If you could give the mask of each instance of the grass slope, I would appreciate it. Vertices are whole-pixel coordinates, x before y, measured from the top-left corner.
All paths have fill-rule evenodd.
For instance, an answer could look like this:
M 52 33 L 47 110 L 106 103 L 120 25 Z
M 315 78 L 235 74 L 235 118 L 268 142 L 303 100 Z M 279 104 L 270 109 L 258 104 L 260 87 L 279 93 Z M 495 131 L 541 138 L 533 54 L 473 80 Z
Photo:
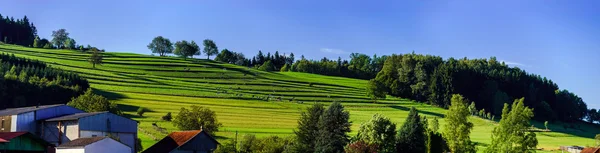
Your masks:
M 446 110 L 405 100 L 391 98 L 375 104 L 365 97 L 364 80 L 292 72 L 276 73 L 269 73 L 243 67 L 206 60 L 194 59 L 185 60 L 172 57 L 159 57 L 127 53 L 104 53 L 104 64 L 94 69 L 87 61 L 89 54 L 74 51 L 38 49 L 7 45 L 0 45 L 0 52 L 12 53 L 17 56 L 44 61 L 55 67 L 78 73 L 87 78 L 96 92 L 116 101 L 128 117 L 140 121 L 139 137 L 143 140 L 143 145 L 146 149 L 167 134 L 156 129 L 151 124 L 155 123 L 169 132 L 177 130 L 171 123 L 160 120 L 161 116 L 171 111 L 174 117 L 181 107 L 192 105 L 199 105 L 207 107 L 217 112 L 218 120 L 224 124 L 217 138 L 222 140 L 234 137 L 236 132 L 240 134 L 255 134 L 259 136 L 292 134 L 301 110 L 317 102 L 328 104 L 333 101 L 340 101 L 350 111 L 353 131 L 350 135 L 355 135 L 361 123 L 367 121 L 374 113 L 380 113 L 390 118 L 400 126 L 404 121 L 410 107 L 416 107 L 422 115 L 429 117 L 442 117 Z M 594 144 L 593 136 L 600 130 L 585 124 L 580 125 L 583 130 L 563 129 L 562 124 L 553 124 L 550 128 L 556 132 L 538 132 L 539 148 L 556 149 L 562 145 L 576 145 L 585 146 Z M 475 125 L 471 138 L 479 144 L 480 150 L 490 143 L 491 132 L 496 122 L 473 117 L 470 119 Z M 138 107 L 145 107 L 151 110 L 142 117 L 134 115 Z M 536 127 L 541 128 L 543 124 L 535 122 Z M 267 101 L 263 100 L 269 96 L 274 97 Z M 444 125 L 444 119 L 440 119 L 440 125 Z

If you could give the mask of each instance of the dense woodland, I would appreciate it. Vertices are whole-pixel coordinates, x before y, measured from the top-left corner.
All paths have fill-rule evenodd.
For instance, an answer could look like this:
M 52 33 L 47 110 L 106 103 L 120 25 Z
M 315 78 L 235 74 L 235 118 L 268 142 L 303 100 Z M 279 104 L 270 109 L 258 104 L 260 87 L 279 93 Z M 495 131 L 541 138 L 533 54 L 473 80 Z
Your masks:
M 30 106 L 50 104 L 62 104 L 66 103 L 90 87 L 88 81 L 75 74 L 50 67 L 42 62 L 16 57 L 14 55 L 0 54 L 0 82 L 0 109 L 16 107 Z
M 15 44 L 25 46 L 31 46 L 34 40 L 37 35 L 37 30 L 33 23 L 30 23 L 29 19 L 25 16 L 21 19 L 16 19 L 16 20 L 12 17 L 4 17 L 0 14 L 0 38 L 2 42 L 7 43 Z

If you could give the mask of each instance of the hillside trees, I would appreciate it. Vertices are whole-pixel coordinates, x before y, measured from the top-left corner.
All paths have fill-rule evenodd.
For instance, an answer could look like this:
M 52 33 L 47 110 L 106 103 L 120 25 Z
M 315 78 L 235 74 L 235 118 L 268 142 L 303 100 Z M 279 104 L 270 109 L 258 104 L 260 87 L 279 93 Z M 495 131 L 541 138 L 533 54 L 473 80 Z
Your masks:
M 209 39 L 205 39 L 203 42 L 204 49 L 203 50 L 204 54 L 207 55 L 207 59 L 210 59 L 210 56 L 217 54 L 218 54 L 218 48 L 214 41 Z
M 471 142 L 470 137 L 470 132 L 473 127 L 473 123 L 469 122 L 468 118 L 470 115 L 467 105 L 468 100 L 457 94 L 453 94 L 450 107 L 446 115 L 446 123 L 445 128 L 443 132 L 443 137 L 446 138 L 449 149 L 453 152 L 460 152 L 469 153 L 476 152 L 475 144 Z
M 377 148 L 375 152 L 384 153 L 392 153 L 396 152 L 396 148 L 395 144 L 396 140 L 396 124 L 392 123 L 389 118 L 385 117 L 380 114 L 374 114 L 370 120 L 362 124 L 361 125 L 357 135 L 355 139 L 358 141 L 358 144 L 363 143 L 370 144 L 368 145 L 373 145 Z
M 94 94 L 91 88 L 88 88 L 88 89 L 84 94 L 72 99 L 71 101 L 66 104 L 68 105 L 78 109 L 83 110 L 87 112 L 95 112 L 108 111 L 115 114 L 121 115 L 122 113 L 118 108 L 116 103 L 110 101 L 106 98 L 100 95 Z
M 59 29 L 57 30 L 52 32 L 52 38 L 53 36 L 52 43 L 58 48 L 62 48 L 60 49 L 67 47 L 66 45 L 67 40 L 71 39 L 68 37 L 69 33 L 65 30 L 67 29 Z
M 266 62 L 258 68 L 260 70 L 270 72 L 270 71 L 274 71 L 275 69 L 275 67 L 271 61 L 270 60 Z
M 3 17 L 0 13 L 0 41 L 9 44 L 15 44 L 25 46 L 31 46 L 33 43 L 37 35 L 37 30 L 34 24 L 30 22 L 28 17 L 26 15 L 21 19 L 16 19 L 16 20 L 12 17 L 7 17 L 9 16 Z
M 89 61 L 93 66 L 94 69 L 97 64 L 101 65 L 102 64 L 103 56 L 100 52 L 100 51 L 95 48 L 92 48 L 91 52 L 93 52 L 90 55 Z
M 398 132 L 398 140 L 396 146 L 397 152 L 426 152 L 425 128 L 421 122 L 421 118 L 418 114 L 417 110 L 413 107 L 412 107 L 405 122 Z
M 215 58 L 214 60 L 217 61 L 244 66 L 250 66 L 250 62 L 252 62 L 248 59 L 246 59 L 243 53 L 235 52 L 231 51 L 227 49 L 223 49 Z
M 338 102 L 333 102 L 323 113 L 318 123 L 319 134 L 318 134 L 315 145 L 315 152 L 320 153 L 330 153 L 343 152 L 346 145 L 349 141 L 349 137 L 347 134 L 350 130 L 351 123 L 349 121 L 349 112 L 344 110 L 344 107 Z
M 374 79 L 370 79 L 366 87 L 367 95 L 367 96 L 374 100 L 378 99 L 385 98 L 386 94 L 385 86 L 381 83 L 378 81 Z
M 165 38 L 161 36 L 157 36 L 152 40 L 150 44 L 147 45 L 148 49 L 149 49 L 153 52 L 151 53 L 157 53 L 161 56 L 166 56 L 164 55 L 172 53 L 174 48 L 172 42 L 167 38 Z
M 174 54 L 185 58 L 189 57 L 193 57 L 193 55 L 200 55 L 199 46 L 193 41 L 189 42 L 185 40 L 181 40 L 183 41 L 177 41 L 175 44 L 175 49 Z
M 218 122 L 217 118 L 216 113 L 208 108 L 200 106 L 192 105 L 190 110 L 183 107 L 180 110 L 177 116 L 173 119 L 172 123 L 180 130 L 198 130 L 202 129 L 212 135 L 219 131 L 219 127 L 223 125 Z
M 495 127 L 493 131 L 491 136 L 492 140 L 491 145 L 484 151 L 489 153 L 498 152 L 528 152 L 533 150 L 531 149 L 535 149 L 538 143 L 535 133 L 531 131 L 527 132 L 530 125 L 529 121 L 534 115 L 533 110 L 529 108 L 524 105 L 524 98 L 521 98 L 514 101 L 510 109 L 508 104 L 505 104 L 502 113 L 502 118 L 499 123 L 499 126 Z
M 64 47 L 67 49 L 76 49 L 76 41 L 72 38 L 67 38 L 64 43 Z
M 320 104 L 315 104 L 308 108 L 306 112 L 302 112 L 299 121 L 298 119 L 298 124 L 297 128 L 294 132 L 297 138 L 297 142 L 294 150 L 297 152 L 314 152 L 315 150 L 316 140 L 319 135 L 319 121 L 325 109 L 323 105 L 319 103 Z

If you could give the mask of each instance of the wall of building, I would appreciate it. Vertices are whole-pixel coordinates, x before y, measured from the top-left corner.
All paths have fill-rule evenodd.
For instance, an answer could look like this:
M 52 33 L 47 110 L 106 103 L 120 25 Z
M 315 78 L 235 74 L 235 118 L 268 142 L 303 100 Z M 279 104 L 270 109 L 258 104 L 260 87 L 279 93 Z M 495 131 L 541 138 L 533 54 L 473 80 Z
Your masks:
M 34 134 L 37 132 L 36 125 L 35 115 L 35 111 L 31 111 L 33 112 L 29 112 L 20 114 L 17 115 L 16 124 L 16 132 L 24 132 L 26 131 Z
M 207 132 L 201 132 L 183 145 L 178 148 L 181 150 L 188 150 L 203 151 L 208 152 L 216 149 L 217 147 L 217 143 L 212 140 L 214 139 L 209 138 L 209 136 L 205 133 Z
M 0 116 L 0 132 L 11 132 L 11 121 L 12 117 L 10 115 L 8 116 Z
M 133 120 L 107 112 L 108 113 L 104 113 L 86 117 L 80 118 L 79 122 L 81 130 L 96 131 L 122 132 L 133 133 L 137 133 L 137 122 Z
M 65 143 L 75 139 L 79 138 L 79 126 L 77 121 L 61 121 L 61 124 L 59 128 L 58 122 L 44 122 L 43 125 L 43 130 L 41 138 L 52 144 L 59 145 L 58 143 L 59 133 L 59 129 L 61 129 L 61 143 Z
M 133 152 L 131 148 L 121 143 L 109 138 L 105 138 L 105 139 L 99 141 L 86 146 L 85 147 L 86 152 L 89 153 L 128 153 Z
M 85 153 L 85 152 L 84 148 L 57 148 L 56 151 L 56 153 Z

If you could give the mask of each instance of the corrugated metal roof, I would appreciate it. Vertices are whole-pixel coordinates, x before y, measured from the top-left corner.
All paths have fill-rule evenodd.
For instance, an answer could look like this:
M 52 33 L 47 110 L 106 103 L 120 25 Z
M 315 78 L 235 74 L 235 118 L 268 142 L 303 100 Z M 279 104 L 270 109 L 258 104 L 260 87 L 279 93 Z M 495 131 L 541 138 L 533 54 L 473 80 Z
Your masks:
M 108 113 L 108 111 L 103 111 L 105 112 L 101 112 L 83 113 L 79 113 L 63 116 L 55 118 L 48 119 L 45 121 L 59 121 L 74 120 L 78 120 L 80 118 L 91 116 L 104 113 Z
M 0 110 L 0 116 L 15 115 L 28 112 L 34 111 L 42 109 L 54 107 L 59 106 L 65 105 L 63 104 L 56 104 L 54 105 L 48 105 L 36 106 L 26 107 L 14 108 L 10 108 L 2 110 Z
M 107 137 L 90 137 L 88 138 L 79 138 L 63 144 L 60 145 L 56 148 L 66 148 L 83 147 L 93 143 L 97 142 L 106 138 L 109 138 Z

